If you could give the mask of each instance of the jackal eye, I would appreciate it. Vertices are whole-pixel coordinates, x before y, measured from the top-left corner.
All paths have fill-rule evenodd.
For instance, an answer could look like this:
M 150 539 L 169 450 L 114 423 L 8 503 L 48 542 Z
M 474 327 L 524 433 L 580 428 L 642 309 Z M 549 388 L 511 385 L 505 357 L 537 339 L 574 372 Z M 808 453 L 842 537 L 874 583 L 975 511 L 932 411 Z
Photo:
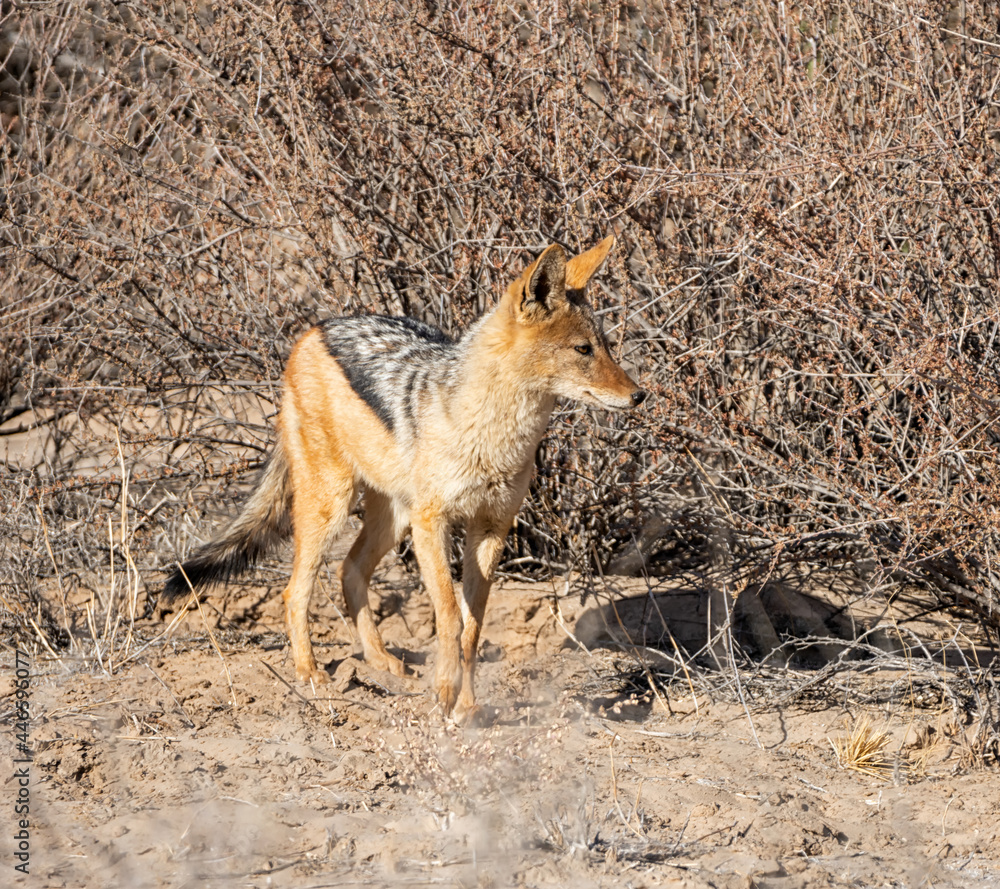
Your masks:
M 593 347 L 589 344 L 582 344 L 574 347 L 576 351 L 580 354 L 584 356 L 589 356 L 593 354 Z

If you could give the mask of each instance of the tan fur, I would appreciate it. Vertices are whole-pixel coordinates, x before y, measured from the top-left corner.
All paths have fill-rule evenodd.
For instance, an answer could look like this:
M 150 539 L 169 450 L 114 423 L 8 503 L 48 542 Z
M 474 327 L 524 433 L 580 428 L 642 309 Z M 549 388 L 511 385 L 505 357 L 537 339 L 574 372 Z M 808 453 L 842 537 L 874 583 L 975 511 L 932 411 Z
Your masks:
M 317 666 L 309 639 L 308 603 L 327 545 L 344 524 L 359 492 L 364 491 L 365 525 L 339 570 L 343 591 L 368 663 L 402 676 L 404 664 L 385 649 L 368 602 L 368 584 L 378 562 L 410 528 L 414 550 L 436 614 L 438 645 L 435 691 L 444 710 L 462 720 L 475 712 L 474 679 L 479 638 L 492 579 L 509 528 L 529 486 L 534 454 L 557 396 L 579 399 L 608 409 L 636 405 L 644 395 L 610 355 L 589 308 L 581 303 L 579 292 L 602 265 L 614 241 L 613 237 L 568 262 L 559 246 L 548 247 L 507 289 L 496 310 L 479 322 L 462 341 L 459 382 L 424 391 L 415 406 L 418 433 L 403 444 L 354 390 L 317 328 L 306 334 L 293 349 L 285 372 L 285 393 L 278 424 L 280 444 L 288 468 L 295 551 L 292 575 L 283 595 L 297 679 L 325 681 L 328 674 Z M 465 524 L 464 587 L 459 601 L 454 589 L 448 561 L 452 525 Z

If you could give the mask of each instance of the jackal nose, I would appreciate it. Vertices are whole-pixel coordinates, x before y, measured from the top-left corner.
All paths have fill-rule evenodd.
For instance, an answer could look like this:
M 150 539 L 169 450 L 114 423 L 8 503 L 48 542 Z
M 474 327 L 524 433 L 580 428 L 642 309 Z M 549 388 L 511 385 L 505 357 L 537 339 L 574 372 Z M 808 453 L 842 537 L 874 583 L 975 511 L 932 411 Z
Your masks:
M 642 403 L 646 398 L 648 393 L 644 390 L 635 390 L 631 396 L 632 406 L 635 407 Z

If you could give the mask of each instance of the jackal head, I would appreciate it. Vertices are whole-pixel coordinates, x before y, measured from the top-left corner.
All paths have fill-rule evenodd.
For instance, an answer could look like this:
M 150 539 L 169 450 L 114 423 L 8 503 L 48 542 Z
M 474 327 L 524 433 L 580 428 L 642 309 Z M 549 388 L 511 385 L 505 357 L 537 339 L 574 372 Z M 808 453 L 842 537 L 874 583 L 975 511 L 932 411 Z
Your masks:
M 538 385 L 553 394 L 612 409 L 636 407 L 647 395 L 612 357 L 600 323 L 585 296 L 585 286 L 603 264 L 614 243 L 614 236 L 610 236 L 588 251 L 568 260 L 561 246 L 552 244 L 507 288 L 501 306 L 519 346 L 518 353 Z

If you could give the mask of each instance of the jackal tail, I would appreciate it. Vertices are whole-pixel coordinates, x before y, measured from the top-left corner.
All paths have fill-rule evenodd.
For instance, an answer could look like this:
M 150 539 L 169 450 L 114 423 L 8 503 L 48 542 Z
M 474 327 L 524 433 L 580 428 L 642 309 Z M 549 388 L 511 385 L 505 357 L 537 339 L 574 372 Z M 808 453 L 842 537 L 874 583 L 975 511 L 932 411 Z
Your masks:
M 280 541 L 291 533 L 290 509 L 292 490 L 286 456 L 280 438 L 262 471 L 257 487 L 238 516 L 219 537 L 197 550 L 167 581 L 160 599 L 161 604 L 168 604 L 195 589 L 226 582 L 250 569 Z

